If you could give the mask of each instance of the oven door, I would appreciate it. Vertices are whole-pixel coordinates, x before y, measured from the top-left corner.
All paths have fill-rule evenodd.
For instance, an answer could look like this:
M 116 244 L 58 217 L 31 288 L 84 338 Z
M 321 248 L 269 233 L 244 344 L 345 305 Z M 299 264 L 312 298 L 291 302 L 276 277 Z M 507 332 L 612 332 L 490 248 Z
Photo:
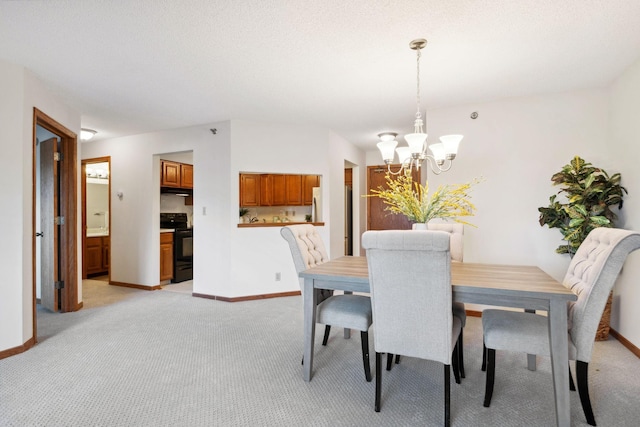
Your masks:
M 173 282 L 181 282 L 187 280 L 192 280 L 193 276 L 193 235 L 192 230 L 176 230 L 174 234 L 174 277 Z

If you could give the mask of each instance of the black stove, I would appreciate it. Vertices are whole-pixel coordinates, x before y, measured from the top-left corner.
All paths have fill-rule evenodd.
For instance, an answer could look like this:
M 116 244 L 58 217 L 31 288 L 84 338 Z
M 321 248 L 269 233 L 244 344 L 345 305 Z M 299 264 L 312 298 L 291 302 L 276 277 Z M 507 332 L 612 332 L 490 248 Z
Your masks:
M 174 255 L 174 276 L 171 281 L 174 283 L 182 282 L 188 280 L 192 280 L 193 276 L 193 229 L 188 227 L 188 219 L 186 213 L 160 213 L 160 228 L 169 229 L 174 229 L 174 245 L 173 249 Z

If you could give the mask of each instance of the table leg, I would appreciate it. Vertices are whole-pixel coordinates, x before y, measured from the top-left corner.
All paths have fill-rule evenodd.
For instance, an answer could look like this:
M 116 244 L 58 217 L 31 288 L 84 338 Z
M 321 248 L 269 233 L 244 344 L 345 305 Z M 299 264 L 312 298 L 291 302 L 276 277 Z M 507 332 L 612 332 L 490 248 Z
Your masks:
M 528 370 L 532 371 L 536 371 L 536 355 L 534 354 L 527 354 L 527 366 Z M 526 309 L 523 311 L 530 313 L 535 313 L 535 310 L 531 309 Z
M 303 315 L 304 319 L 303 324 L 304 345 L 303 374 L 304 381 L 310 381 L 312 374 L 313 358 L 316 318 L 316 309 L 317 297 L 313 283 L 313 279 L 305 278 L 304 280 L 303 299 Z
M 557 426 L 561 427 L 570 426 L 570 403 L 569 386 L 568 357 L 567 304 L 565 300 L 550 300 L 549 321 L 549 332 L 551 361 L 556 407 L 556 414 Z

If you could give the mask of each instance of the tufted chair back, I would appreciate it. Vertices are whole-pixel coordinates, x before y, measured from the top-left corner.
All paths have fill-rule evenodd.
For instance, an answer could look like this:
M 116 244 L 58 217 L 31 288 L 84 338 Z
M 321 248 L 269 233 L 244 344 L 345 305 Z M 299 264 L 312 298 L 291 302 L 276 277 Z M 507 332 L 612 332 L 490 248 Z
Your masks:
M 589 362 L 597 329 L 610 292 L 629 253 L 640 248 L 640 233 L 621 229 L 603 227 L 592 230 L 582 243 L 571 261 L 563 282 L 564 286 L 572 290 L 578 297 L 577 301 L 571 302 L 569 307 L 570 359 Z
M 327 262 L 329 259 L 323 242 L 315 227 L 311 224 L 287 225 L 281 229 L 281 236 L 288 242 L 295 267 L 297 273 L 308 269 L 320 264 Z M 333 291 L 323 289 L 319 289 L 318 303 L 332 295 Z M 303 285 L 303 279 L 299 278 L 299 283 L 302 291 Z
M 463 262 L 463 245 L 464 225 L 461 223 L 442 223 L 430 222 L 426 224 L 429 230 L 444 231 L 450 233 L 450 252 L 452 261 Z
M 386 230 L 384 231 L 368 231 L 363 234 L 362 245 L 367 251 L 367 256 L 373 313 L 375 324 L 373 331 L 376 352 L 398 354 L 442 362 L 447 365 L 451 364 L 453 343 L 457 340 L 461 322 L 457 320 L 457 333 L 453 334 L 451 271 L 450 270 L 451 260 L 449 251 L 450 239 L 447 233 L 439 231 L 410 231 Z

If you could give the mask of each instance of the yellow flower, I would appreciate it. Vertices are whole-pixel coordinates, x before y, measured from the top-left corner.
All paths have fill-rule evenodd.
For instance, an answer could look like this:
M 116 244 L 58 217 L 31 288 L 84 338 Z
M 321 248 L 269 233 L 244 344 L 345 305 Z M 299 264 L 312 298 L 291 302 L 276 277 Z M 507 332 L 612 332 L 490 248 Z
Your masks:
M 426 223 L 432 219 L 439 218 L 445 219 L 450 218 L 457 222 L 473 225 L 459 219 L 459 217 L 472 216 L 476 208 L 470 201 L 470 192 L 472 185 L 479 183 L 480 179 L 475 179 L 471 182 L 462 184 L 440 185 L 429 198 L 428 191 L 428 183 L 423 186 L 418 182 L 414 182 L 410 174 L 400 175 L 395 179 L 388 173 L 386 177 L 387 188 L 380 187 L 376 190 L 371 190 L 369 197 L 380 197 L 388 207 L 384 209 L 394 214 L 402 214 L 412 221 L 420 223 Z

